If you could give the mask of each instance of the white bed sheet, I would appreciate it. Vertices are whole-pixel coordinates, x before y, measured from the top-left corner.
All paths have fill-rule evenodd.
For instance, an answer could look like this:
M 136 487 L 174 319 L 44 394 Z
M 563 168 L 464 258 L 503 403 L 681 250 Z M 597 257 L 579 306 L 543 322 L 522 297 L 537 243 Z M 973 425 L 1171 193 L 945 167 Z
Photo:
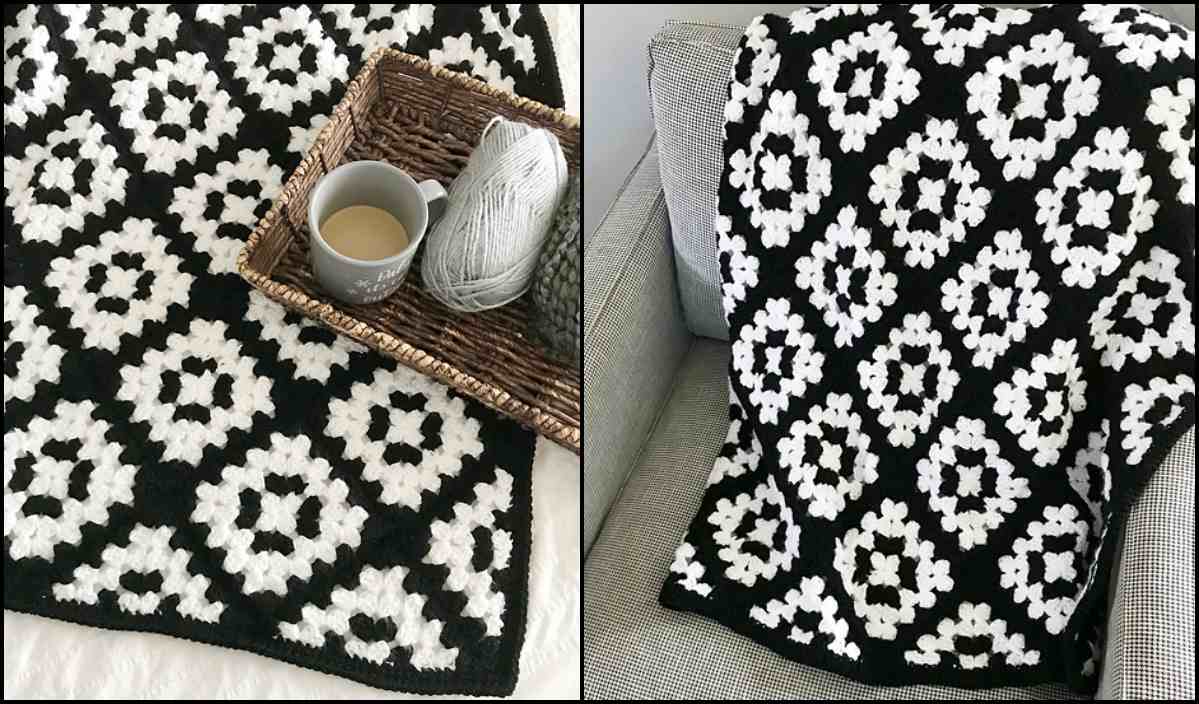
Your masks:
M 4 697 L 18 699 L 141 698 L 334 699 L 419 698 L 413 695 L 385 691 L 255 654 L 162 635 L 114 631 L 73 624 L 37 616 L 4 611 Z M 580 698 L 581 630 L 579 502 L 580 472 L 578 456 L 539 437 L 533 471 L 533 539 L 531 560 L 529 616 L 515 698 Z

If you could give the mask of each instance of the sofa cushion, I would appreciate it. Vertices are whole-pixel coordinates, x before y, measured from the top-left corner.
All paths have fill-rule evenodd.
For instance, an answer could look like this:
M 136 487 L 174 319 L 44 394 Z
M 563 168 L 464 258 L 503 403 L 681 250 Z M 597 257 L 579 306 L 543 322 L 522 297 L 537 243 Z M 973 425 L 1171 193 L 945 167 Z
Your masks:
M 693 338 L 686 330 L 674 290 L 675 280 L 668 221 L 660 183 L 657 153 L 652 143 L 631 173 L 613 204 L 584 248 L 584 341 L 583 385 L 588 391 L 583 400 L 583 413 L 587 420 L 586 440 L 583 450 L 583 550 L 588 552 L 613 501 L 618 495 L 669 394 L 673 374 Z
M 679 367 L 672 393 L 654 431 L 588 557 L 584 577 L 587 593 L 584 609 L 584 698 L 776 698 L 799 699 L 836 698 L 1074 698 L 1066 688 L 1052 685 L 1012 689 L 971 690 L 925 686 L 894 688 L 873 687 L 784 659 L 762 646 L 698 615 L 669 611 L 658 604 L 658 594 L 679 540 L 698 506 L 709 474 L 728 427 L 727 369 L 730 351 L 729 345 L 698 338 Z
M 717 188 L 721 174 L 722 160 L 723 106 L 726 101 L 729 71 L 744 28 L 690 23 L 669 23 L 654 36 L 649 45 L 649 87 L 661 165 L 661 177 L 671 223 L 680 298 L 689 328 L 698 335 L 720 339 L 729 337 L 721 305 L 718 262 L 713 224 L 716 214 Z

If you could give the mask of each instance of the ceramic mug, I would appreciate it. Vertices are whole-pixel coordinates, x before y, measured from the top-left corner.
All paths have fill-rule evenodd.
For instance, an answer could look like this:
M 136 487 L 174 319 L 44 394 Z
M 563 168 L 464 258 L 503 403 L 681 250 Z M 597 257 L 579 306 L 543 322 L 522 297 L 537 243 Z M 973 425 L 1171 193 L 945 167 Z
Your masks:
M 315 276 L 326 292 L 341 301 L 353 304 L 373 303 L 388 297 L 401 285 L 430 223 L 444 211 L 447 191 L 434 180 L 418 182 L 403 170 L 382 161 L 362 160 L 341 165 L 323 177 L 312 191 L 308 208 L 309 248 L 310 262 Z M 355 259 L 335 251 L 320 235 L 320 225 L 338 210 L 355 205 L 368 205 L 388 211 L 404 226 L 409 238 L 409 244 L 397 254 L 378 260 Z

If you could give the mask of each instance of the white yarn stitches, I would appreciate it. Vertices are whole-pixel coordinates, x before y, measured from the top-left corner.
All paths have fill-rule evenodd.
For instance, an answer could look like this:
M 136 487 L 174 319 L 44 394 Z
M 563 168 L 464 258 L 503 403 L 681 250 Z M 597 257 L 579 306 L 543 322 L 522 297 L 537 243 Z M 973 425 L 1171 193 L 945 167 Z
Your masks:
M 446 590 L 464 593 L 468 601 L 460 612 L 465 616 L 480 619 L 485 623 L 487 636 L 499 636 L 502 632 L 506 601 L 504 593 L 494 587 L 494 573 L 508 568 L 513 547 L 512 536 L 508 531 L 496 527 L 495 514 L 506 512 L 511 508 L 514 477 L 504 470 L 496 469 L 496 480 L 490 484 L 478 483 L 474 486 L 475 500 L 471 503 L 459 502 L 454 505 L 454 519 L 450 521 L 436 520 L 430 525 L 431 533 L 429 549 L 422 561 L 426 564 L 446 566 L 449 570 L 444 586 Z M 492 559 L 479 570 L 476 564 L 477 545 L 472 532 L 479 527 L 485 527 L 491 535 Z
M 446 305 L 462 311 L 475 312 L 501 306 L 522 295 L 530 286 L 541 248 L 567 185 L 567 169 L 564 155 L 553 133 L 498 117 L 488 124 L 469 162 L 450 187 L 446 212 L 429 234 L 422 266 L 424 286 Z
M 157 613 L 166 598 L 176 595 L 179 599 L 174 608 L 180 616 L 213 624 L 218 623 L 226 605 L 219 601 L 210 601 L 207 596 L 210 581 L 208 577 L 190 572 L 188 568 L 192 553 L 182 548 L 173 548 L 170 543 L 175 531 L 166 525 L 153 528 L 139 523 L 130 530 L 128 545 L 109 544 L 102 551 L 99 565 L 93 566 L 85 563 L 74 569 L 72 582 L 53 584 L 54 599 L 96 605 L 102 592 L 115 592 L 119 607 L 125 612 L 143 615 Z M 159 587 L 140 593 L 132 591 L 120 581 L 129 574 L 160 576 Z
M 351 656 L 378 664 L 389 661 L 395 647 L 409 650 L 408 663 L 417 670 L 454 668 L 459 649 L 444 647 L 441 637 L 444 623 L 437 619 L 428 620 L 425 615 L 426 595 L 408 592 L 403 585 L 409 573 L 406 568 L 398 566 L 383 570 L 367 566 L 360 571 L 357 587 L 352 590 L 342 587 L 333 589 L 328 607 L 321 608 L 310 602 L 302 608 L 300 622 L 280 622 L 279 633 L 284 639 L 301 643 L 314 648 L 324 647 L 327 633 L 341 637 L 343 649 Z M 387 639 L 365 640 L 353 632 L 349 620 L 360 613 L 378 621 L 389 621 L 396 629 Z

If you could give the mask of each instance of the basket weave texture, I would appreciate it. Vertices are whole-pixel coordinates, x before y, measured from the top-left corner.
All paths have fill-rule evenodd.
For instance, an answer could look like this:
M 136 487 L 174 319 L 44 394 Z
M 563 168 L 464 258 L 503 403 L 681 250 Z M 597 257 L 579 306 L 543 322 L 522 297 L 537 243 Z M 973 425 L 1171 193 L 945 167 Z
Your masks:
M 327 295 L 314 278 L 308 259 L 307 208 L 311 191 L 322 176 L 343 163 L 367 159 L 389 161 L 419 180 L 434 179 L 447 186 L 465 165 L 487 122 L 496 115 L 548 129 L 560 140 L 571 173 L 577 173 L 580 162 L 580 132 L 577 120 L 561 111 L 495 89 L 479 81 L 393 49 L 380 49 L 371 55 L 273 205 L 255 228 L 238 258 L 238 270 L 247 281 L 273 299 L 454 388 L 519 421 L 578 454 L 580 441 L 580 374 L 569 362 L 557 361 L 527 336 L 529 310 L 527 295 L 506 306 L 481 313 L 462 313 L 449 309 L 426 292 L 420 280 L 419 253 L 399 291 L 381 302 L 362 305 L 345 304 Z

